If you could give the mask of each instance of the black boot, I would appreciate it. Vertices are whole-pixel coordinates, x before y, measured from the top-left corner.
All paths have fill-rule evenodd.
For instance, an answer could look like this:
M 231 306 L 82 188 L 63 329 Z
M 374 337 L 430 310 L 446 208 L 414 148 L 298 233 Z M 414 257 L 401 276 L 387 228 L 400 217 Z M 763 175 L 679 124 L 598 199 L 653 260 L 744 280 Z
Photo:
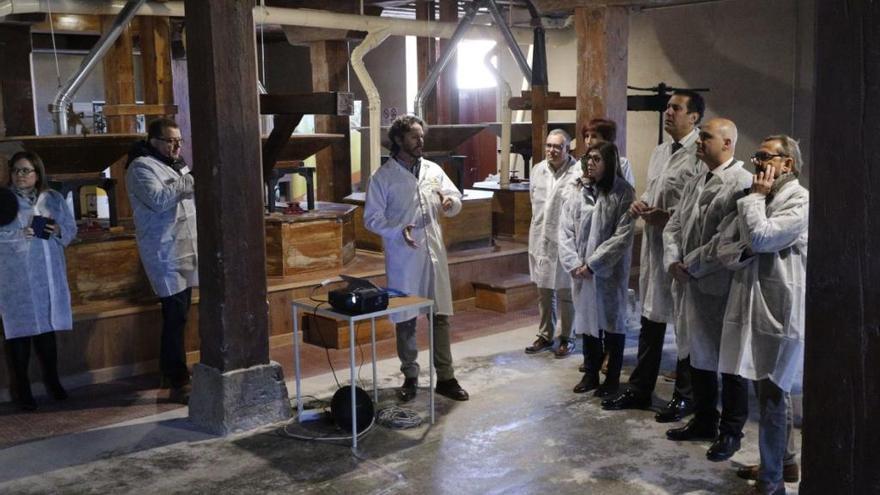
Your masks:
M 595 389 L 600 385 L 599 372 L 603 355 L 602 340 L 587 334 L 582 334 L 583 344 L 583 352 L 585 360 L 585 372 L 583 377 L 579 383 L 573 389 L 573 393 L 585 393 Z
M 29 411 L 33 411 L 38 407 L 32 394 L 28 372 L 31 342 L 31 337 L 21 337 L 6 340 L 5 344 L 8 349 L 7 356 L 11 361 L 11 366 L 14 372 L 10 379 L 10 389 L 13 400 L 22 410 Z
M 57 366 L 57 346 L 55 332 L 47 332 L 33 337 L 35 352 L 40 362 L 43 374 L 43 382 L 46 389 L 50 396 L 57 400 L 66 400 L 69 396 L 60 381 Z
M 604 382 L 596 391 L 593 395 L 604 398 L 611 396 L 618 392 L 620 384 L 620 377 L 622 365 L 625 342 L 625 334 L 609 333 L 605 332 L 604 337 L 605 348 L 609 356 L 607 373 Z

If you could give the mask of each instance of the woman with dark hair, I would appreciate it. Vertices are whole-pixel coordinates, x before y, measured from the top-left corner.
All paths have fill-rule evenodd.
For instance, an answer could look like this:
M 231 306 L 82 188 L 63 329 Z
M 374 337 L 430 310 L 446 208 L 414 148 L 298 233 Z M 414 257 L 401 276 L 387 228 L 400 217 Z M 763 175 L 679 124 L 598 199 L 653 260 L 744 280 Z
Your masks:
M 615 143 L 617 134 L 617 125 L 613 120 L 601 118 L 594 118 L 585 125 L 582 131 L 582 137 L 586 148 L 602 142 Z M 621 176 L 635 188 L 635 180 L 631 164 L 626 157 L 620 156 L 618 161 L 619 163 L 618 175 Z
M 564 208 L 559 230 L 559 258 L 563 268 L 571 274 L 575 312 L 575 332 L 582 335 L 585 370 L 583 378 L 574 388 L 574 393 L 583 393 L 596 389 L 595 396 L 606 397 L 616 392 L 619 386 L 625 339 L 628 280 L 635 220 L 627 213 L 634 198 L 634 188 L 619 175 L 619 158 L 616 146 L 608 142 L 600 142 L 589 147 L 581 161 L 584 175 L 578 180 L 579 192 L 569 198 Z M 599 373 L 603 356 L 603 344 L 609 355 L 608 369 L 604 383 L 599 384 Z
M 55 400 L 67 399 L 67 394 L 59 381 L 55 331 L 72 330 L 72 320 L 70 296 L 67 282 L 64 249 L 73 239 L 77 231 L 73 215 L 60 193 L 49 189 L 43 163 L 37 155 L 29 152 L 18 152 L 9 161 L 9 186 L 16 196 L 19 211 L 16 218 L 8 224 L 0 227 L 0 314 L 2 318 L 7 358 L 11 361 L 12 375 L 10 389 L 13 400 L 24 410 L 36 410 L 36 403 L 32 394 L 28 374 L 31 343 L 42 366 L 44 387 Z

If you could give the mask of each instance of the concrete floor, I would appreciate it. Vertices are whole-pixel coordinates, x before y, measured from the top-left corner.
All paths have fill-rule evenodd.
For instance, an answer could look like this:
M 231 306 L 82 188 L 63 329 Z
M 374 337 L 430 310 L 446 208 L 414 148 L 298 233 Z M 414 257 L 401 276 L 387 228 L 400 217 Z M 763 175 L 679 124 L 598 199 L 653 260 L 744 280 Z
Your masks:
M 534 338 L 532 326 L 454 344 L 458 379 L 473 396 L 469 402 L 457 403 L 438 396 L 436 425 L 396 431 L 378 425 L 362 437 L 358 453 L 353 455 L 347 442 L 310 442 L 285 437 L 283 424 L 221 439 L 192 429 L 182 409 L 89 431 L 16 445 L 0 451 L 0 493 L 267 493 L 342 494 L 360 493 L 409 494 L 593 493 L 600 494 L 737 494 L 749 486 L 733 474 L 737 465 L 757 462 L 757 427 L 754 414 L 747 425 L 743 448 L 730 462 L 712 463 L 704 458 L 707 442 L 677 443 L 664 439 L 668 425 L 656 424 L 651 411 L 603 412 L 596 398 L 570 393 L 578 378 L 579 355 L 558 361 L 549 353 L 529 357 L 521 351 Z M 400 381 L 396 358 L 379 362 L 380 408 L 395 404 L 393 389 Z M 304 380 L 304 393 L 328 399 L 336 387 L 330 374 Z M 301 434 L 334 433 L 329 425 L 313 422 L 287 427 L 289 432 Z M 405 405 L 427 418 L 427 389 L 422 389 L 416 401 Z M 635 336 L 629 338 L 624 373 L 635 364 Z M 661 378 L 657 391 L 659 397 L 668 397 L 672 386 Z M 340 382 L 347 382 L 348 370 L 338 371 Z M 359 373 L 364 380 L 372 374 L 366 366 Z M 667 362 L 671 361 L 674 347 L 669 341 Z M 797 485 L 789 485 L 789 493 L 797 493 Z

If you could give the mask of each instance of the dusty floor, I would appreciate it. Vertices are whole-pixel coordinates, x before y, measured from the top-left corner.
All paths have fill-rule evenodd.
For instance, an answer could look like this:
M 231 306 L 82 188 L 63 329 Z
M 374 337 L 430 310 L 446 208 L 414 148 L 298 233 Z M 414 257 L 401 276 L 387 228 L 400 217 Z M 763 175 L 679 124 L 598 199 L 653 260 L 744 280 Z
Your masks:
M 473 396 L 469 402 L 456 403 L 438 396 L 436 425 L 396 431 L 379 425 L 363 436 L 357 455 L 346 442 L 309 442 L 285 437 L 282 424 L 221 439 L 194 430 L 186 420 L 186 409 L 177 409 L 106 427 L 19 444 L 0 450 L 0 493 L 273 493 L 492 494 L 499 493 L 692 494 L 734 494 L 743 492 L 748 485 L 733 474 L 737 465 L 757 462 L 757 428 L 754 415 L 747 425 L 743 448 L 730 462 L 714 463 L 705 460 L 706 442 L 674 443 L 663 437 L 668 426 L 655 423 L 651 411 L 603 412 L 595 397 L 571 394 L 571 388 L 578 380 L 579 356 L 558 360 L 548 353 L 529 357 L 520 350 L 533 339 L 533 328 L 529 326 L 454 344 L 458 378 Z M 380 408 L 395 404 L 393 389 L 399 382 L 396 358 L 379 362 Z M 304 393 L 327 399 L 336 387 L 330 374 L 306 379 Z M 288 431 L 299 434 L 334 433 L 329 426 L 319 422 L 288 426 Z M 405 405 L 426 416 L 426 388 L 414 402 Z M 629 336 L 625 367 L 631 369 L 635 360 L 635 336 Z M 661 378 L 656 395 L 667 398 L 672 386 Z M 366 365 L 359 374 L 365 380 L 371 373 Z M 340 381 L 347 381 L 347 371 L 338 371 Z M 789 493 L 797 493 L 796 485 L 789 485 Z M 670 341 L 667 359 L 675 349 Z

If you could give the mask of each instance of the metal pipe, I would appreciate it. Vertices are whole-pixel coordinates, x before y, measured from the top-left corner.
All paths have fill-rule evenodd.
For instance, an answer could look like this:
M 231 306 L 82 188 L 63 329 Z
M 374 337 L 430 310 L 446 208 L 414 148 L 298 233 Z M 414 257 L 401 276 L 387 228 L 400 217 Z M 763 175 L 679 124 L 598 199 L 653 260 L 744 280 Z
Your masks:
M 72 104 L 72 98 L 94 68 L 112 46 L 146 0 L 129 0 L 118 14 L 109 30 L 105 33 L 101 37 L 82 62 L 77 70 L 58 91 L 49 105 L 49 110 L 52 114 L 57 134 L 68 134 L 68 105 Z
M 499 69 L 491 64 L 490 59 L 493 51 L 489 51 L 486 55 L 483 61 L 485 66 L 495 79 L 499 87 L 501 95 L 501 135 L 499 177 L 499 185 L 503 188 L 509 186 L 510 180 L 510 158 L 512 123 L 512 115 L 509 104 L 512 93 L 510 86 L 504 78 Z M 499 67 L 501 63 L 499 56 Z
M 514 36 L 497 7 L 494 0 L 488 0 L 485 4 L 490 12 L 498 28 L 501 32 L 507 44 L 511 54 L 519 67 L 525 78 L 530 81 L 532 80 L 532 69 L 530 68 L 525 56 L 519 46 Z
M 364 56 L 387 39 L 390 34 L 384 30 L 370 32 L 358 46 L 351 52 L 350 63 L 367 96 L 369 113 L 369 158 L 365 169 L 365 164 L 361 164 L 361 189 L 366 192 L 371 174 L 377 170 L 381 164 L 381 101 L 378 89 L 369 74 L 363 61 Z
M 415 113 L 420 117 L 424 118 L 424 99 L 435 87 L 440 74 L 449 62 L 455 53 L 458 43 L 465 33 L 471 26 L 471 22 L 476 14 L 476 8 L 469 7 L 466 11 L 464 16 L 460 20 L 452 37 L 437 61 L 432 67 L 423 84 L 416 96 L 414 104 Z

